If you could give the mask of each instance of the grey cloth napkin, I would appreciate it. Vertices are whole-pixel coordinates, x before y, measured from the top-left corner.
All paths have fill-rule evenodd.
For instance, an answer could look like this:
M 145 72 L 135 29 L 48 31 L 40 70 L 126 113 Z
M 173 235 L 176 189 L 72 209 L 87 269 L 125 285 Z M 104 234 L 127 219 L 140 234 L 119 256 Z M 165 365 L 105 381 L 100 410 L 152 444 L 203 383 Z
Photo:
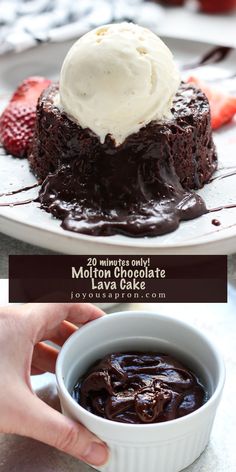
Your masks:
M 132 21 L 156 30 L 163 16 L 164 9 L 151 1 L 139 0 L 0 0 L 0 55 L 10 51 L 20 51 L 34 46 L 41 42 L 62 41 L 78 37 L 93 28 L 103 24 L 122 21 Z

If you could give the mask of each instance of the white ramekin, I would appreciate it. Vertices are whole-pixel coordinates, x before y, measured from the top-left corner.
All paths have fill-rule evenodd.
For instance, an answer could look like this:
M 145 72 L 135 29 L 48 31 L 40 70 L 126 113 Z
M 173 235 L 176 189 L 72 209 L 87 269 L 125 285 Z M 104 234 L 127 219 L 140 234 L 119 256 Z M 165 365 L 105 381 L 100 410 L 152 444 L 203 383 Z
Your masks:
M 198 458 L 207 445 L 224 384 L 225 374 L 224 362 L 216 347 L 200 332 L 193 327 L 174 318 L 147 312 L 120 312 L 102 318 L 85 325 L 69 338 L 62 348 L 57 361 L 56 372 L 59 393 L 62 409 L 65 415 L 79 421 L 109 445 L 110 451 L 110 458 L 106 465 L 97 469 L 106 472 L 178 472 L 189 465 Z M 175 420 L 159 424 L 141 425 L 124 424 L 103 419 L 88 412 L 74 401 L 70 394 L 79 376 L 85 373 L 92 363 L 109 353 L 129 350 L 153 350 L 174 354 L 196 373 L 207 387 L 209 399 L 201 408 L 186 416 Z

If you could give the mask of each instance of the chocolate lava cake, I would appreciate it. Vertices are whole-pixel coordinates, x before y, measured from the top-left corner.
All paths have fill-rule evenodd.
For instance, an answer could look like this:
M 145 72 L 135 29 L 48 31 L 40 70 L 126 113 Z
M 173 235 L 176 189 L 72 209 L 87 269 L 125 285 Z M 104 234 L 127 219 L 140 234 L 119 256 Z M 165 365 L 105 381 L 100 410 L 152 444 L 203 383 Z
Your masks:
M 153 121 L 130 136 L 118 147 L 108 134 L 103 145 L 100 140 L 90 129 L 84 129 L 70 118 L 53 103 L 58 92 L 58 84 L 53 84 L 42 93 L 38 103 L 35 135 L 29 159 L 33 172 L 40 178 L 45 179 L 40 191 L 39 200 L 43 209 L 62 219 L 62 227 L 67 230 L 94 235 L 111 235 L 119 233 L 135 237 L 160 235 L 175 230 L 179 225 L 180 220 L 190 220 L 207 212 L 203 199 L 190 190 L 201 188 L 210 178 L 217 166 L 217 156 L 212 134 L 209 103 L 204 93 L 191 84 L 181 83 L 173 102 L 172 113 L 173 118 L 161 122 Z

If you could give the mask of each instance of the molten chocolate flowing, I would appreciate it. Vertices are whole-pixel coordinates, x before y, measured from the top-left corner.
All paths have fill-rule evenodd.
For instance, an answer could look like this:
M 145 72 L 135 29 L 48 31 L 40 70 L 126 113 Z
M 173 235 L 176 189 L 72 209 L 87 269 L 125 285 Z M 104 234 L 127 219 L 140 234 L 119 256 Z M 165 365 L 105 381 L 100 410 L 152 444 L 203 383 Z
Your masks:
M 199 408 L 206 401 L 206 392 L 195 375 L 178 361 L 167 354 L 132 352 L 128 353 L 115 353 L 107 356 L 102 360 L 95 364 L 83 378 L 79 380 L 73 391 L 73 398 L 89 411 L 99 416 L 110 420 L 127 423 L 150 423 L 163 422 L 185 416 Z

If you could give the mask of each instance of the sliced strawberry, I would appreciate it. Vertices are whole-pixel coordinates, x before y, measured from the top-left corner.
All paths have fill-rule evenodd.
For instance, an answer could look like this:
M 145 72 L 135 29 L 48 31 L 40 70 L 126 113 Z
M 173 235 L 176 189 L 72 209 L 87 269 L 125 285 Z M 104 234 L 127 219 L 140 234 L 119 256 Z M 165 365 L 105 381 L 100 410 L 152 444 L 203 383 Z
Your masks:
M 204 92 L 208 99 L 210 104 L 212 128 L 216 129 L 231 121 L 236 113 L 236 97 L 229 95 L 214 87 L 209 86 L 209 85 L 195 77 L 191 77 L 186 81 L 194 84 L 198 87 Z
M 36 108 L 38 99 L 43 90 L 48 87 L 51 81 L 42 77 L 30 77 L 24 80 L 19 86 L 13 95 L 9 103 L 0 118 L 0 139 L 7 152 L 17 157 L 22 157 L 26 156 L 33 136 L 36 116 Z
M 14 93 L 10 101 L 12 102 L 25 101 L 29 104 L 37 104 L 37 101 L 42 91 L 46 88 L 47 88 L 51 81 L 43 77 L 37 76 L 33 76 L 24 80 L 18 87 Z

